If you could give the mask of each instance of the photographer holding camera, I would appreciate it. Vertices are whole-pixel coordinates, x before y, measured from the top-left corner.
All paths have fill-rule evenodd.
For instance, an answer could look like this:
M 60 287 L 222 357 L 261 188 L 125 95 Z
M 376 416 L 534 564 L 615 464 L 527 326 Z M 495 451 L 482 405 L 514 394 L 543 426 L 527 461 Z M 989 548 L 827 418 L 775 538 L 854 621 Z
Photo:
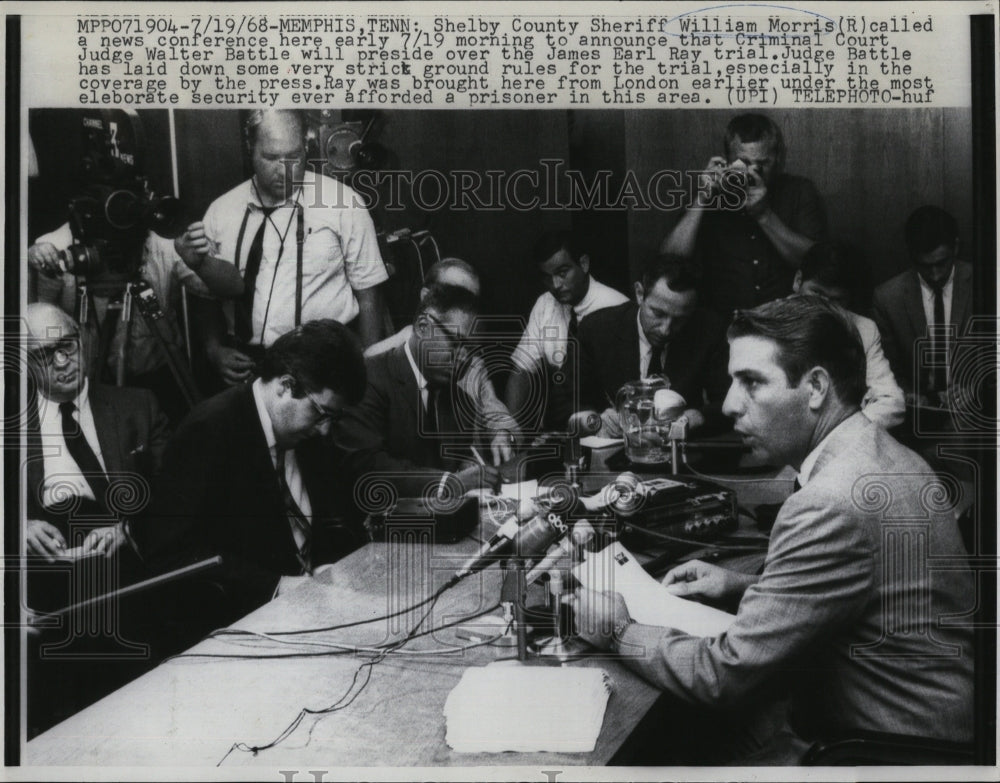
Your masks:
M 137 276 L 151 287 L 163 311 L 171 344 L 178 349 L 182 348 L 183 340 L 176 313 L 182 285 L 194 295 L 205 298 L 237 296 L 242 292 L 242 281 L 231 265 L 205 256 L 208 245 L 202 223 L 192 223 L 174 240 L 166 239 L 149 230 L 143 245 Z M 134 316 L 128 330 L 121 319 L 115 324 L 108 354 L 108 368 L 115 374 L 121 344 L 127 337 L 125 377 L 128 385 L 153 390 L 169 419 L 175 423 L 187 412 L 187 405 L 167 364 L 167 357 L 144 320 Z M 40 302 L 55 304 L 71 315 L 75 313 L 79 284 L 86 281 L 86 270 L 74 269 L 67 263 L 66 252 L 75 242 L 69 222 L 54 231 L 41 236 L 28 248 L 28 265 L 38 271 L 37 297 Z M 94 295 L 92 300 L 98 324 L 104 324 L 110 300 L 107 296 Z M 88 319 L 87 328 L 94 329 L 93 319 Z M 90 339 L 87 344 L 94 346 L 97 340 Z
M 661 252 L 699 260 L 702 266 L 702 302 L 728 318 L 734 309 L 744 309 L 791 294 L 794 273 L 813 242 L 827 238 L 824 207 L 812 181 L 784 173 L 785 148 L 780 129 L 772 120 L 758 113 L 736 116 L 727 127 L 724 140 L 726 157 L 713 156 L 706 167 L 712 189 L 698 192 L 697 198 L 661 245 Z

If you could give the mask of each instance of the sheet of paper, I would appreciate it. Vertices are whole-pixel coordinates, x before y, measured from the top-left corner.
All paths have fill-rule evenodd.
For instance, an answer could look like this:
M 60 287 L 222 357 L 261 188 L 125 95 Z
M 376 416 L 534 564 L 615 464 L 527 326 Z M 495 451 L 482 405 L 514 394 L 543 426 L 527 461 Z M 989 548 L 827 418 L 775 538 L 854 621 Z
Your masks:
M 631 617 L 640 623 L 674 628 L 695 636 L 716 636 L 727 630 L 735 615 L 669 593 L 666 588 L 644 570 L 631 553 L 617 541 L 591 556 L 574 568 L 574 574 L 584 586 L 597 591 L 614 591 L 623 595 Z

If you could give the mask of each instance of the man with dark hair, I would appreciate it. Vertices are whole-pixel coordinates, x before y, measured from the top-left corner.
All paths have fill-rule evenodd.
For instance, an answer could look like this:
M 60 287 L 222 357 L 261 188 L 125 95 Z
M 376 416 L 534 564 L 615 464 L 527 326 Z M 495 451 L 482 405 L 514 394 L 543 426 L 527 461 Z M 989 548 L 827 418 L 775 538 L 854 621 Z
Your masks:
M 514 446 L 520 434 L 519 425 L 502 401 L 498 398 L 486 364 L 480 356 L 474 354 L 470 359 L 468 368 L 457 381 L 463 391 L 478 401 L 482 408 L 485 425 L 494 433 L 491 440 L 491 454 L 495 465 L 512 459 Z M 474 267 L 463 259 L 447 257 L 432 265 L 427 271 L 424 284 L 420 292 L 420 301 L 426 296 L 431 287 L 437 284 L 458 286 L 467 290 L 478 297 L 480 293 L 480 278 Z M 412 338 L 413 325 L 409 324 L 394 335 L 368 347 L 364 352 L 367 359 L 396 348 L 400 348 Z
M 620 594 L 581 591 L 576 612 L 579 630 L 591 643 L 616 650 L 630 666 L 652 682 L 684 700 L 726 709 L 790 694 L 786 723 L 741 763 L 798 763 L 811 740 L 875 731 L 967 742 L 973 734 L 973 673 L 971 627 L 937 622 L 942 617 L 965 615 L 974 599 L 974 584 L 967 568 L 934 569 L 929 556 L 960 563 L 964 553 L 953 510 L 922 503 L 935 476 L 925 462 L 859 413 L 865 386 L 864 352 L 858 336 L 843 311 L 816 297 L 800 296 L 772 302 L 737 315 L 729 330 L 731 386 L 723 410 L 735 419 L 735 429 L 759 458 L 798 469 L 797 490 L 784 502 L 774 523 L 762 574 L 750 576 L 696 560 L 671 570 L 663 580 L 673 594 L 713 601 L 739 601 L 738 611 L 728 630 L 710 639 L 632 622 Z
M 853 311 L 863 275 L 854 253 L 840 242 L 821 242 L 814 245 L 806 254 L 793 282 L 793 288 L 796 293 L 818 295 L 845 309 L 858 332 L 865 350 L 867 390 L 861 405 L 863 413 L 872 421 L 889 429 L 903 422 L 905 412 L 904 394 L 895 380 L 890 365 L 883 352 L 878 326 L 871 320 Z
M 155 570 L 165 570 L 217 554 L 224 558 L 220 580 L 227 594 L 222 619 L 232 620 L 262 604 L 318 565 L 339 558 L 365 542 L 351 500 L 356 463 L 321 439 L 346 406 L 357 402 L 365 390 L 365 371 L 360 345 L 350 330 L 333 320 L 311 321 L 279 337 L 267 350 L 260 365 L 260 376 L 252 384 L 236 386 L 200 404 L 190 413 L 168 445 L 147 513 L 132 522 L 129 531 L 140 556 Z
M 963 334 L 972 313 L 972 265 L 957 259 L 960 246 L 957 223 L 952 215 L 937 206 L 925 205 L 916 209 L 907 219 L 904 232 L 907 251 L 913 266 L 877 287 L 873 297 L 873 316 L 880 330 L 886 354 L 897 380 L 909 399 L 921 404 L 956 404 L 961 402 L 963 393 L 951 376 L 954 338 Z M 928 367 L 913 363 L 916 341 L 930 337 L 930 352 L 947 358 Z
M 203 218 L 209 257 L 225 260 L 237 268 L 245 281 L 242 296 L 224 305 L 224 325 L 216 312 L 204 320 L 206 355 L 226 384 L 250 380 L 265 347 L 301 323 L 315 319 L 330 318 L 344 324 L 357 323 L 357 331 L 366 346 L 383 336 L 384 308 L 378 286 L 388 277 L 378 246 L 373 222 L 360 196 L 342 182 L 304 169 L 306 121 L 300 112 L 288 110 L 254 110 L 245 122 L 244 137 L 255 175 L 213 201 Z
M 521 421 L 532 427 L 561 430 L 566 428 L 568 418 L 575 412 L 579 386 L 579 365 L 573 361 L 578 352 L 579 323 L 593 312 L 627 302 L 625 295 L 595 280 L 590 273 L 590 260 L 571 231 L 562 230 L 545 233 L 536 241 L 532 254 L 533 264 L 541 275 L 546 292 L 539 296 L 530 314 L 526 328 L 511 358 L 516 367 L 508 380 L 505 397 L 508 409 Z M 533 394 L 533 389 L 544 389 L 543 395 Z
M 625 383 L 654 375 L 665 375 L 670 382 L 670 387 L 683 397 L 687 407 L 684 413 L 692 430 L 709 424 L 710 430 L 726 423 L 719 410 L 727 387 L 725 325 L 719 316 L 699 306 L 697 271 L 690 262 L 668 255 L 657 257 L 643 272 L 642 280 L 635 283 L 636 302 L 629 302 L 594 313 L 580 325 L 582 400 L 584 406 L 603 411 L 604 429 L 612 437 L 620 434 L 615 404 L 616 394 Z
M 491 438 L 495 435 L 484 424 L 481 402 L 466 392 L 459 380 L 470 364 L 465 345 L 478 312 L 478 298 L 464 287 L 437 284 L 430 287 L 418 307 L 411 336 L 404 345 L 367 359 L 368 385 L 362 400 L 348 411 L 333 435 L 338 444 L 347 449 L 366 449 L 376 454 L 369 468 L 394 484 L 403 495 L 416 496 L 442 480 L 442 473 L 453 474 L 464 490 L 498 484 L 499 474 L 494 466 L 481 466 L 476 462 L 471 448 L 479 437 Z
M 784 173 L 785 146 L 780 129 L 770 118 L 759 114 L 738 115 L 729 123 L 724 136 L 725 156 L 712 157 L 706 168 L 713 184 L 706 203 L 693 203 L 661 245 L 661 252 L 697 259 L 703 270 L 703 296 L 705 305 L 728 318 L 734 309 L 750 307 L 790 294 L 793 274 L 812 242 L 826 238 L 826 220 L 823 204 L 813 184 L 808 179 Z M 726 196 L 727 192 L 739 196 L 738 211 Z

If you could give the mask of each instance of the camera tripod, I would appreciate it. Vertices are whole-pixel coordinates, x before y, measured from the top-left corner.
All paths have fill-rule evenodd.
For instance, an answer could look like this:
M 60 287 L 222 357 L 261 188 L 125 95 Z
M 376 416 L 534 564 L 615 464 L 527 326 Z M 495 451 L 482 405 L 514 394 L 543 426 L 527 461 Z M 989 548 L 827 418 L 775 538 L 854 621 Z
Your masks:
M 109 291 L 103 283 L 100 287 L 102 296 L 107 295 L 108 303 L 103 323 L 99 317 L 86 281 L 78 278 L 77 289 L 77 320 L 82 325 L 88 323 L 91 307 L 94 311 L 99 346 L 97 366 L 102 371 L 106 366 L 118 322 L 122 324 L 122 338 L 116 352 L 115 385 L 124 386 L 132 326 L 136 311 L 143 320 L 149 332 L 163 352 L 172 376 L 189 409 L 201 400 L 201 396 L 187 363 L 173 343 L 169 327 L 158 299 L 150 284 L 140 279 L 121 281 L 120 286 Z

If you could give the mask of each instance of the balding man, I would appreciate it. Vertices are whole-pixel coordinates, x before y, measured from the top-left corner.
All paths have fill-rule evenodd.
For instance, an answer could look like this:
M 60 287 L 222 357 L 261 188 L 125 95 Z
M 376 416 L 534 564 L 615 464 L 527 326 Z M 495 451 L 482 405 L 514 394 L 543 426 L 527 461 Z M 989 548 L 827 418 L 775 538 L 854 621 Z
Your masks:
M 364 346 L 374 343 L 383 335 L 384 309 L 378 287 L 388 276 L 379 251 L 374 225 L 360 196 L 343 183 L 304 169 L 306 121 L 296 111 L 254 111 L 245 123 L 244 136 L 252 162 L 254 176 L 212 202 L 203 221 L 211 256 L 232 262 L 243 276 L 244 294 L 225 306 L 225 330 L 219 323 L 205 341 L 208 358 L 228 385 L 250 379 L 264 349 L 282 335 L 309 320 L 329 318 L 347 325 L 354 324 Z
M 127 482 L 136 496 L 157 467 L 166 442 L 167 425 L 152 393 L 142 389 L 119 388 L 89 383 L 77 323 L 59 307 L 38 302 L 27 307 L 25 318 L 27 329 L 26 347 L 32 382 L 27 422 L 28 450 L 25 536 L 28 554 L 51 562 L 71 548 L 82 546 L 82 551 L 112 555 L 124 540 L 113 500 L 117 493 L 108 491 L 115 482 Z

